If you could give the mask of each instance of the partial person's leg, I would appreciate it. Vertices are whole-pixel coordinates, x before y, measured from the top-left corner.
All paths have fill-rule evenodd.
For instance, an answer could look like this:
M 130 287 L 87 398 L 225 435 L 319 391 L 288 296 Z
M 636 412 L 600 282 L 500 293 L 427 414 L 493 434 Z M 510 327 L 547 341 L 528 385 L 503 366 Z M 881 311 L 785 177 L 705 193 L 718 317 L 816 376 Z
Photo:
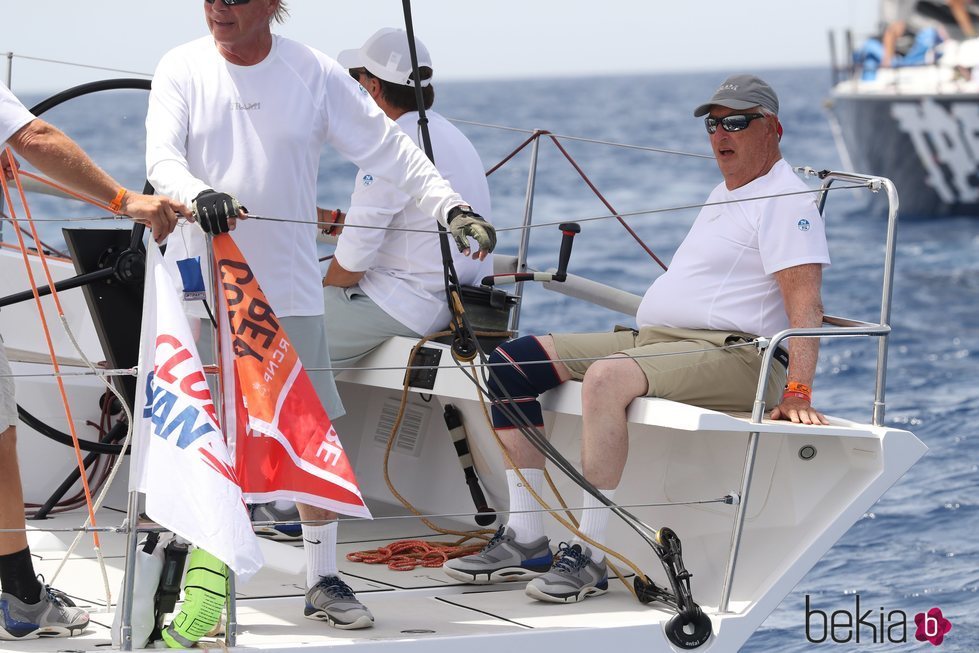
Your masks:
M 554 356 L 566 360 L 582 380 L 581 396 L 583 421 L 582 444 L 582 473 L 611 502 L 621 478 L 628 452 L 627 408 L 634 399 L 645 394 L 647 384 L 642 370 L 631 358 L 612 352 L 633 348 L 636 334 L 632 331 L 617 331 L 606 340 L 556 338 Z M 609 586 L 604 552 L 576 536 L 568 543 L 562 543 L 552 569 L 529 583 L 526 589 L 528 595 L 539 600 L 563 603 L 580 601 L 590 596 L 605 593 Z M 586 537 L 603 545 L 610 512 L 600 500 L 583 490 L 582 495 L 583 510 L 578 530 Z M 596 361 L 588 360 L 600 354 L 610 356 Z
M 335 367 L 345 367 L 350 366 L 394 336 L 417 338 L 421 336 L 389 315 L 381 308 L 357 286 L 348 288 L 330 287 L 324 288 L 325 306 L 325 320 L 329 343 L 330 359 Z
M 0 640 L 32 639 L 41 636 L 71 636 L 85 629 L 89 622 L 89 614 L 75 606 L 65 595 L 41 583 L 35 573 L 26 535 L 23 492 L 17 454 L 15 425 L 17 418 L 13 379 L 4 351 L 0 345 L 0 423 L 3 429 L 0 433 L 0 529 L 5 529 L 0 534 L 0 627 Z
M 0 588 L 6 594 L 12 594 L 22 600 L 36 599 L 40 589 L 40 584 L 35 575 L 26 535 L 26 523 L 24 515 L 24 502 L 16 448 L 16 429 L 11 425 L 0 434 L 0 529 L 5 529 L 0 534 Z M 17 529 L 14 533 L 7 529 Z
M 491 374 L 487 389 L 495 400 L 492 410 L 493 423 L 515 467 L 507 470 L 510 515 L 507 522 L 485 548 L 477 554 L 449 561 L 443 567 L 450 576 L 467 582 L 484 583 L 531 578 L 550 567 L 552 559 L 548 540 L 544 533 L 543 518 L 535 494 L 542 495 L 545 457 L 525 437 L 518 427 L 521 422 L 543 428 L 543 416 L 538 398 L 540 394 L 572 378 L 581 378 L 593 358 L 633 344 L 632 332 L 623 333 L 581 334 L 573 336 L 524 337 L 503 344 L 490 356 Z M 571 338 L 580 343 L 583 354 L 567 365 L 558 354 L 554 338 Z M 531 488 L 526 487 L 515 470 L 517 469 Z
M 321 522 L 317 524 L 303 524 L 302 529 L 307 566 L 307 586 L 305 614 L 308 618 L 326 621 L 332 626 L 343 629 L 354 629 L 367 627 L 373 624 L 373 616 L 339 577 L 336 556 L 337 533 L 336 526 L 337 514 L 312 505 L 297 503 L 301 520 Z M 280 319 L 319 397 L 331 419 L 339 419 L 344 413 L 331 368 L 324 316 L 289 316 Z

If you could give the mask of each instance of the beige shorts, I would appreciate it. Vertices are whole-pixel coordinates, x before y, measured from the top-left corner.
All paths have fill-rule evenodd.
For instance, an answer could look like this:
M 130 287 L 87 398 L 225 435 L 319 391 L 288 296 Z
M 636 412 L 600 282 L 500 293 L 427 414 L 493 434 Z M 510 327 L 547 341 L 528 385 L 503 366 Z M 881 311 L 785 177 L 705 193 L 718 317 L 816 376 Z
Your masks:
M 573 378 L 581 380 L 591 363 L 596 359 L 620 353 L 632 358 L 642 370 L 648 381 L 647 395 L 723 411 L 750 411 L 753 405 L 762 361 L 761 353 L 754 345 L 725 349 L 725 345 L 749 342 L 756 337 L 745 333 L 643 326 L 639 331 L 618 327 L 614 332 L 582 334 L 552 334 L 556 352 L 572 372 Z M 773 359 L 765 390 L 766 407 L 772 408 L 779 402 L 787 377 L 786 365 Z

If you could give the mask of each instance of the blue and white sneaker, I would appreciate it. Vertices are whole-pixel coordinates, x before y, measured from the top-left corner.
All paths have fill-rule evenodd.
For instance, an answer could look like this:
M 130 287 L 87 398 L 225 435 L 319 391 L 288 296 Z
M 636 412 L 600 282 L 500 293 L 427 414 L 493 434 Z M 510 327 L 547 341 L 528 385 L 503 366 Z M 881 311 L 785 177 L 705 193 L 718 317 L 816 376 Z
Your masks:
M 32 604 L 26 603 L 11 594 L 5 593 L 0 594 L 0 640 L 24 640 L 42 637 L 70 637 L 83 631 L 89 625 L 89 615 L 85 610 L 75 607 L 74 603 L 62 592 L 53 589 L 42 583 L 39 602 Z
M 302 539 L 302 525 L 298 523 L 284 524 L 270 522 L 297 522 L 301 520 L 298 510 L 294 503 L 290 508 L 284 510 L 277 508 L 275 502 L 261 504 L 250 505 L 250 518 L 253 523 L 253 529 L 256 534 L 265 538 L 278 541 L 297 541 Z
M 562 542 L 551 570 L 529 582 L 525 589 L 527 595 L 538 600 L 559 603 L 579 602 L 590 596 L 603 594 L 608 591 L 607 565 L 605 559 L 598 563 L 592 561 L 591 550 L 576 543 L 571 545 Z
M 520 581 L 533 578 L 550 569 L 553 558 L 547 537 L 542 537 L 528 544 L 516 543 L 513 530 L 505 526 L 501 526 L 482 550 L 474 554 L 449 560 L 443 566 L 443 570 L 454 579 L 473 584 L 485 584 L 512 581 Z
M 307 591 L 304 616 L 311 619 L 325 621 L 335 628 L 342 629 L 361 629 L 373 626 L 374 618 L 370 611 L 357 598 L 349 586 L 337 576 L 321 576 L 318 583 Z

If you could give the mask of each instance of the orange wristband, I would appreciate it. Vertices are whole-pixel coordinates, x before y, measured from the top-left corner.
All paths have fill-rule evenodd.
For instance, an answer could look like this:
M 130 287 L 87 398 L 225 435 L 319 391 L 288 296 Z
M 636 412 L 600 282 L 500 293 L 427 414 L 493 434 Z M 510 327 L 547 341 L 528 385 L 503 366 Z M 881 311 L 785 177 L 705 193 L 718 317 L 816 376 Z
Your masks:
M 811 396 L 800 392 L 788 391 L 783 392 L 783 399 L 790 397 L 794 397 L 799 398 L 811 403 Z
M 812 390 L 811 386 L 798 382 L 790 381 L 786 384 L 785 389 L 786 391 L 799 392 L 811 396 L 812 394 Z
M 125 195 L 127 191 L 125 188 L 120 188 L 117 193 L 113 199 L 109 204 L 109 209 L 116 213 L 121 211 L 122 202 Z

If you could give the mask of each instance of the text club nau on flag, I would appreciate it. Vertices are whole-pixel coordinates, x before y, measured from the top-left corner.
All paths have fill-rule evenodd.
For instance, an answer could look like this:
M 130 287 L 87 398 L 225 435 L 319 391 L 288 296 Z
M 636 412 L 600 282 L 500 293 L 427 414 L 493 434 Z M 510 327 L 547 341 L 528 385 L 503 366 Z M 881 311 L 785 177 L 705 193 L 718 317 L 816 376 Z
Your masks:
M 148 246 L 135 414 L 135 450 L 132 465 L 131 487 L 146 494 L 146 514 L 157 523 L 216 556 L 245 579 L 255 573 L 263 562 L 257 539 L 252 529 L 225 438 L 219 427 L 215 409 L 191 331 L 172 282 L 164 267 L 159 248 L 151 239 Z

